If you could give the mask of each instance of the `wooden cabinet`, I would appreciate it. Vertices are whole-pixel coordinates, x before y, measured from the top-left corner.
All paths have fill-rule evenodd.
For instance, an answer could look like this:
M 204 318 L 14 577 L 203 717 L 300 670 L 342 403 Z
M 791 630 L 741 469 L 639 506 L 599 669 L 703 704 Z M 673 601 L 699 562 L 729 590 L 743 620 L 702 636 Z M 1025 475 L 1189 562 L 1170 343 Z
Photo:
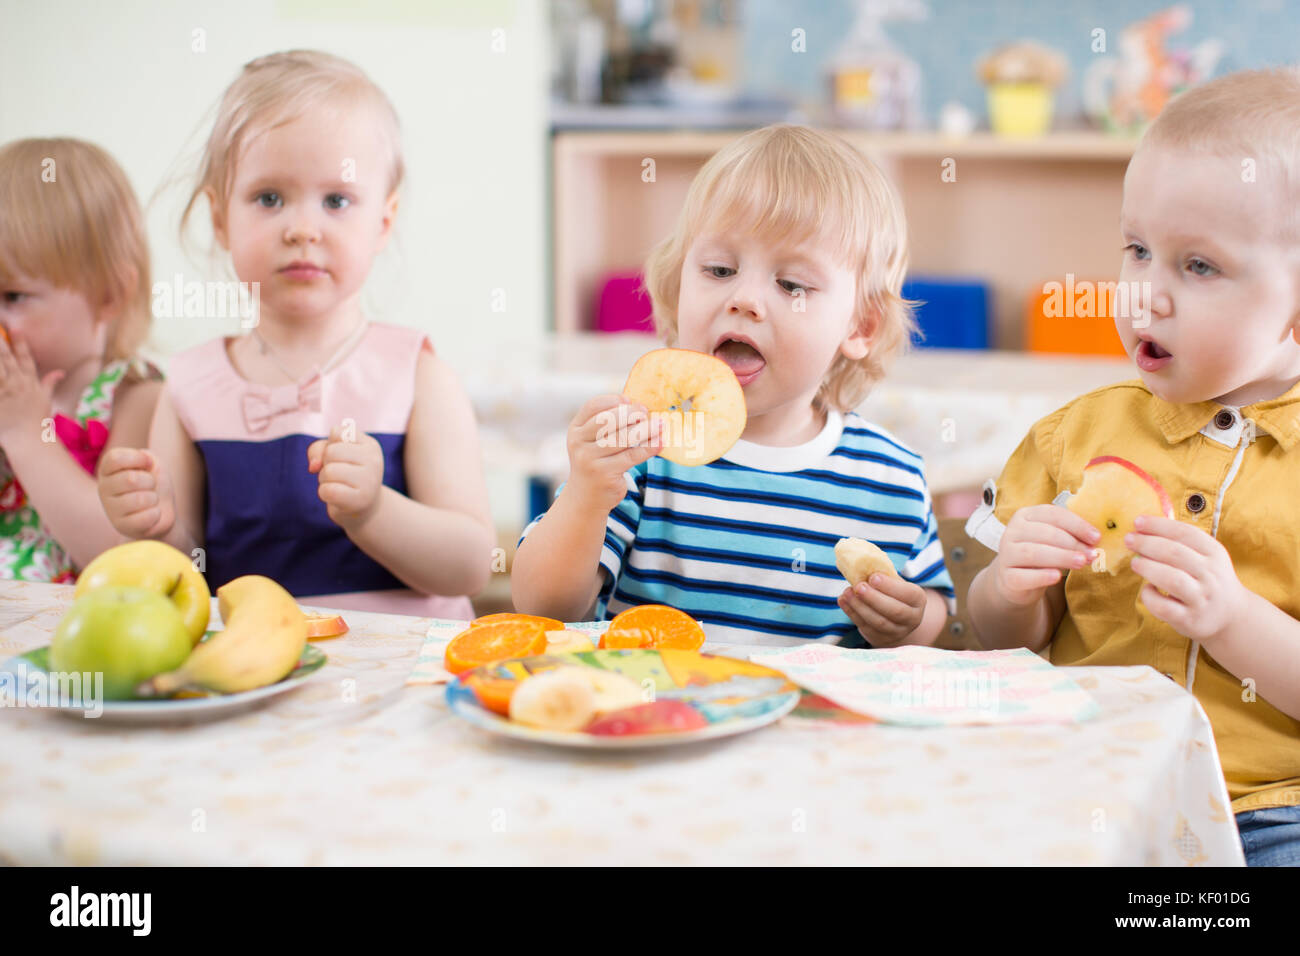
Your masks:
M 912 274 L 977 278 L 989 283 L 993 292 L 991 341 L 996 348 L 1021 349 L 1023 316 L 1029 294 L 1072 273 L 1079 279 L 1112 280 L 1118 276 L 1122 246 L 1118 225 L 1124 172 L 1136 141 L 1086 132 L 1053 134 L 1036 140 L 1015 141 L 980 132 L 958 141 L 931 134 L 837 131 L 880 165 L 899 188 L 909 221 Z M 650 249 L 673 228 L 692 178 L 711 154 L 742 132 L 606 131 L 557 131 L 552 135 L 553 328 L 561 333 L 592 329 L 599 282 L 609 271 L 639 269 Z M 645 181 L 646 160 L 653 160 L 653 181 Z

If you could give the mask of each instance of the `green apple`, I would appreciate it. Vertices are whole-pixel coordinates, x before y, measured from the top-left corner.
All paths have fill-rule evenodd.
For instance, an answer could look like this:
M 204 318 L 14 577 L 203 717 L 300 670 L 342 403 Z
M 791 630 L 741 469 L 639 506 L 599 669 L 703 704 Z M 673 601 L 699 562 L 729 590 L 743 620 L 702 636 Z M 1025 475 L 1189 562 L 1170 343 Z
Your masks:
M 159 674 L 179 667 L 190 654 L 192 647 L 187 627 L 180 611 L 173 602 L 156 591 L 144 588 L 105 586 L 76 599 L 56 628 L 49 654 L 50 672 L 102 672 L 105 700 L 133 698 L 136 685 Z
M 163 542 L 152 540 L 140 540 L 116 546 L 105 551 L 89 563 L 78 577 L 75 596 L 79 598 L 105 586 L 141 587 L 163 595 L 177 607 L 184 621 L 192 646 L 196 645 L 206 632 L 211 611 L 211 596 L 205 577 L 194 567 L 190 558 L 179 550 Z

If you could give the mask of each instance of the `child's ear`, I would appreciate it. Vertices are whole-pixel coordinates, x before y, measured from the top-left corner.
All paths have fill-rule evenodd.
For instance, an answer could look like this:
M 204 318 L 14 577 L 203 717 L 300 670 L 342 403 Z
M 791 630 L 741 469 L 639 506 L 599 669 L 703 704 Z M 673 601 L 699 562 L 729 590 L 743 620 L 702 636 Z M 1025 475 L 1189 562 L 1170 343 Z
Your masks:
M 379 249 L 381 250 L 385 247 L 390 237 L 399 203 L 399 193 L 395 189 L 389 196 L 385 202 L 383 218 L 381 222 L 380 241 Z
M 130 300 L 139 280 L 139 270 L 134 266 L 128 266 L 123 274 L 123 280 L 116 290 L 108 294 L 95 313 L 94 320 L 95 324 L 103 323 L 107 325 L 117 319 L 125 309 L 127 304 Z
M 853 327 L 841 345 L 840 350 L 849 360 L 858 361 L 866 357 L 869 353 L 879 322 L 878 317 L 873 314 L 856 320 Z
M 215 190 L 209 186 L 204 188 L 203 192 L 209 203 L 212 228 L 215 239 L 224 250 L 229 251 L 229 247 L 225 221 L 225 210 L 219 206 Z

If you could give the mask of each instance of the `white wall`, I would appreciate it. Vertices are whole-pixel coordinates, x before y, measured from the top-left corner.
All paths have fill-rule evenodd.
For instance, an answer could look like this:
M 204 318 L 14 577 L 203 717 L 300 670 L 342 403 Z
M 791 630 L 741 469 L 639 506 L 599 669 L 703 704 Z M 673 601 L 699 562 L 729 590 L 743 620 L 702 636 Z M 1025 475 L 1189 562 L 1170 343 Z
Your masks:
M 365 296 L 373 318 L 426 328 L 440 352 L 454 362 L 498 341 L 527 342 L 541 336 L 545 323 L 545 251 L 547 38 L 545 11 L 537 0 L 227 0 L 220 2 L 0 0 L 0 139 L 69 134 L 104 146 L 125 169 L 147 209 L 155 282 L 182 273 L 187 280 L 227 277 L 203 256 L 186 259 L 177 240 L 178 216 L 189 191 L 181 183 L 152 198 L 165 179 L 190 174 L 216 101 L 246 61 L 274 50 L 306 47 L 327 50 L 356 62 L 390 96 L 403 125 L 408 174 L 394 242 L 376 264 Z M 237 326 L 192 319 L 156 320 L 148 351 L 162 357 Z M 493 289 L 505 289 L 505 313 L 492 311 Z M 504 30 L 504 52 L 493 51 L 494 30 Z M 195 52 L 195 30 L 202 30 L 204 52 Z

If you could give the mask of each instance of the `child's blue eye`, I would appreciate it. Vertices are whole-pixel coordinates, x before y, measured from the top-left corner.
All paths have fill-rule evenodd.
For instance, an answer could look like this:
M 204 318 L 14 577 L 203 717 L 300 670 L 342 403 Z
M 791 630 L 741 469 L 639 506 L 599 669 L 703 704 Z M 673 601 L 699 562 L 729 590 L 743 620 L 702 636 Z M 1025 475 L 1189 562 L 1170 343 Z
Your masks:
M 778 280 L 778 284 L 788 293 L 793 295 L 797 293 L 807 295 L 809 288 L 791 280 Z
M 1149 251 L 1139 243 L 1134 242 L 1125 246 L 1125 252 L 1132 251 L 1135 257 L 1139 260 L 1144 260 L 1149 258 Z
M 275 208 L 281 204 L 281 199 L 278 193 L 271 191 L 266 191 L 258 194 L 255 198 L 255 202 L 266 208 Z
M 3 302 L 8 305 L 16 304 L 28 296 L 27 294 L 16 291 L 5 291 L 3 294 Z
M 1203 259 L 1193 258 L 1188 261 L 1189 271 L 1198 276 L 1207 276 L 1215 274 L 1218 270 Z
M 328 209 L 339 210 L 347 207 L 351 202 L 349 198 L 337 193 L 326 196 L 325 203 Z
M 736 270 L 730 267 L 720 266 L 706 266 L 704 271 L 708 274 L 716 278 L 727 278 L 734 274 Z

